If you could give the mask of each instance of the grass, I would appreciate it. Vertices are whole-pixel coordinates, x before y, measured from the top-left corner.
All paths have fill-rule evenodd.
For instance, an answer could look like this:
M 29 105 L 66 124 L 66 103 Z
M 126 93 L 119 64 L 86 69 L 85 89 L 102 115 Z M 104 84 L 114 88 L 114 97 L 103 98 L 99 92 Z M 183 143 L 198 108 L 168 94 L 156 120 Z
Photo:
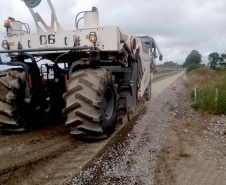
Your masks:
M 179 156 L 181 157 L 185 157 L 184 158 L 191 156 L 187 153 L 185 152 L 180 152 Z
M 220 115 L 226 113 L 226 71 L 216 71 L 207 67 L 202 67 L 204 68 L 199 68 L 194 70 L 189 73 L 188 74 L 185 83 L 192 91 L 191 97 L 194 102 L 194 106 L 196 110 L 201 110 L 210 114 L 216 114 Z M 194 89 L 196 86 L 196 100 L 194 94 Z
M 164 147 L 162 150 L 163 153 L 169 154 L 170 152 L 168 148 Z
M 166 68 L 156 67 L 153 71 L 154 74 L 158 74 L 170 72 L 175 70 L 176 69 Z
M 170 112 L 174 111 L 176 108 L 174 105 L 171 105 L 169 111 L 170 109 Z

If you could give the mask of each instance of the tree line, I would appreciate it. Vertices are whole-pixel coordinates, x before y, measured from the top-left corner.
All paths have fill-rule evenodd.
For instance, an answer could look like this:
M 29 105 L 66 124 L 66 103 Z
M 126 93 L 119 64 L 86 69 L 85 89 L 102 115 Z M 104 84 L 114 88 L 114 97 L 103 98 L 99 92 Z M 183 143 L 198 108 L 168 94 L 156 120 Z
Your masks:
M 183 64 L 183 67 L 186 67 L 187 71 L 188 72 L 198 67 L 205 66 L 205 64 L 201 64 L 202 62 L 202 55 L 196 50 L 192 50 L 191 52 L 186 58 Z M 209 66 L 214 69 L 221 68 L 221 67 L 225 68 L 226 66 L 226 53 L 220 54 L 216 52 L 213 52 L 208 55 L 208 66 Z
M 209 66 L 214 69 L 222 67 L 226 67 L 226 61 L 225 63 L 226 59 L 226 55 L 225 53 L 221 54 L 218 54 L 217 52 L 213 52 L 209 54 L 208 58 L 209 62 Z
M 158 67 L 169 68 L 177 68 L 182 66 L 180 65 L 179 64 L 172 61 L 168 61 L 166 62 L 165 62 L 162 64 L 157 65 Z

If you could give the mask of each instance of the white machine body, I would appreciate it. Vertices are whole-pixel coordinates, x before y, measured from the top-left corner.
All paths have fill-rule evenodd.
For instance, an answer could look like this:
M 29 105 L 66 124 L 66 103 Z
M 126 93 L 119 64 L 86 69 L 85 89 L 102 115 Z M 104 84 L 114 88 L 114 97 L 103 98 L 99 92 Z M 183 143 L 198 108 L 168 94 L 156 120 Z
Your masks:
M 52 48 L 69 47 L 73 47 L 76 38 L 79 38 L 80 42 L 80 46 L 94 46 L 92 45 L 94 44 L 89 41 L 89 35 L 91 32 L 95 32 L 97 36 L 97 40 L 96 45 L 100 51 L 120 51 L 120 40 L 121 34 L 119 29 L 120 28 L 111 26 L 109 27 L 102 27 L 83 29 L 70 30 L 66 30 L 54 32 L 48 32 L 40 34 L 25 34 L 23 33 L 19 34 L 15 34 L 11 36 L 6 36 L 5 39 L 6 40 L 10 43 L 10 50 L 14 50 L 18 49 L 18 43 L 20 43 L 23 49 L 33 49 Z M 46 52 L 32 52 L 31 54 L 43 55 Z M 47 52 L 50 53 L 54 53 L 58 51 L 50 51 L 52 52 Z M 64 51 L 62 52 L 66 52 L 68 51 Z M 17 53 L 14 54 L 17 55 Z
M 55 11 L 52 5 L 51 0 L 47 0 L 48 3 L 52 12 L 51 20 L 51 26 L 47 26 L 44 21 L 38 13 L 34 12 L 33 8 L 29 8 L 30 11 L 35 21 L 37 29 L 37 33 L 28 34 L 22 31 L 12 31 L 15 30 L 22 30 L 22 24 L 18 22 L 14 21 L 11 22 L 11 27 L 13 28 L 5 38 L 8 42 L 10 46 L 10 50 L 27 49 L 59 48 L 65 47 L 85 47 L 94 46 L 94 44 L 89 41 L 89 37 L 90 33 L 95 33 L 97 38 L 95 46 L 99 52 L 106 52 L 110 53 L 112 52 L 116 53 L 125 52 L 123 47 L 124 43 L 120 41 L 124 40 L 129 47 L 134 55 L 138 47 L 141 51 L 140 58 L 140 73 L 142 76 L 140 84 L 140 88 L 138 94 L 138 98 L 142 97 L 148 85 L 150 80 L 153 76 L 150 71 L 150 64 L 152 60 L 153 56 L 150 52 L 143 51 L 142 45 L 144 45 L 141 40 L 130 35 L 126 35 L 121 33 L 119 27 L 113 26 L 99 27 L 99 17 L 97 11 L 89 11 L 84 13 L 84 29 L 76 28 L 73 30 L 63 30 L 59 23 L 58 23 Z M 65 53 L 69 50 L 65 50 L 63 51 L 42 51 L 30 52 L 30 54 L 38 56 L 44 56 L 53 53 Z M 11 57 L 19 55 L 20 54 L 15 52 L 10 54 Z M 40 22 L 46 30 L 45 32 L 39 25 Z M 76 46 L 75 45 L 76 39 L 79 41 Z

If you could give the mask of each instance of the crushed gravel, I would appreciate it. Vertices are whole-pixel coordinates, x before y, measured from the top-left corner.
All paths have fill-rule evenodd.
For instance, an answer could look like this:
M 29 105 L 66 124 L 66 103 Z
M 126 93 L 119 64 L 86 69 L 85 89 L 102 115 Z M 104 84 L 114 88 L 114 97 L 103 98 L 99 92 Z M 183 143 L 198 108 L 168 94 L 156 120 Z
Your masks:
M 173 83 L 167 88 L 152 102 L 148 102 L 145 109 L 119 133 L 117 138 L 110 142 L 107 149 L 94 160 L 92 164 L 83 169 L 69 184 L 83 185 L 86 184 L 101 184 L 105 185 L 110 184 L 129 184 L 127 185 L 136 184 L 153 184 L 155 165 L 158 158 L 158 154 L 161 148 L 164 138 L 164 134 L 168 126 L 175 118 L 175 114 L 171 113 L 173 108 L 178 106 L 178 91 L 183 89 L 182 76 L 177 81 L 177 90 L 172 90 Z
M 225 163 L 226 155 L 226 146 L 225 142 L 226 138 L 226 116 L 206 115 L 201 112 L 197 111 L 192 108 L 192 102 L 190 100 L 190 92 L 185 86 L 183 82 L 183 76 L 180 76 L 177 81 L 176 90 L 172 90 L 173 83 L 167 88 L 152 102 L 148 102 L 145 109 L 120 132 L 116 138 L 112 140 L 106 148 L 90 165 L 85 167 L 77 176 L 73 178 L 69 184 L 78 184 L 83 185 L 87 184 L 100 185 L 110 184 L 115 185 L 122 185 L 141 184 L 150 185 L 154 184 L 155 167 L 166 138 L 165 136 L 168 128 L 179 128 L 178 133 L 185 142 L 187 146 L 196 146 L 196 144 L 200 142 L 196 149 L 202 156 L 204 161 L 215 161 L 211 169 L 213 174 L 215 169 L 217 174 L 219 174 L 218 182 L 224 182 L 223 170 L 226 169 Z M 202 166 L 202 161 L 200 161 L 200 165 L 197 161 L 197 166 L 193 165 L 194 171 L 198 170 L 201 165 L 205 170 L 205 164 Z M 188 182 L 191 177 L 186 175 L 187 172 L 181 175 L 182 179 L 187 178 Z M 166 184 L 171 182 L 166 180 Z M 199 179 L 198 174 L 196 179 Z

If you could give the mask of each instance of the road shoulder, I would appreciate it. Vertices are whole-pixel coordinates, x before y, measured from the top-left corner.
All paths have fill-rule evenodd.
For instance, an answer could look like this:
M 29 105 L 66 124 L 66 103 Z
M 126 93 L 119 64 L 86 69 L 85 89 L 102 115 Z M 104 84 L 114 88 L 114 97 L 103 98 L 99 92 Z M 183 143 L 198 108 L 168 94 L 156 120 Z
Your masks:
M 180 81 L 178 90 L 176 88 L 177 104 L 175 107 L 171 107 L 171 114 L 173 115 L 173 119 L 169 121 L 163 145 L 158 158 L 155 169 L 154 184 L 159 185 L 163 184 L 184 185 L 196 184 L 203 185 L 209 185 L 214 184 L 223 185 L 226 181 L 226 144 L 226 116 L 209 116 L 204 114 L 199 111 L 195 111 L 191 106 L 191 103 L 189 99 L 189 93 L 184 85 L 182 81 Z

